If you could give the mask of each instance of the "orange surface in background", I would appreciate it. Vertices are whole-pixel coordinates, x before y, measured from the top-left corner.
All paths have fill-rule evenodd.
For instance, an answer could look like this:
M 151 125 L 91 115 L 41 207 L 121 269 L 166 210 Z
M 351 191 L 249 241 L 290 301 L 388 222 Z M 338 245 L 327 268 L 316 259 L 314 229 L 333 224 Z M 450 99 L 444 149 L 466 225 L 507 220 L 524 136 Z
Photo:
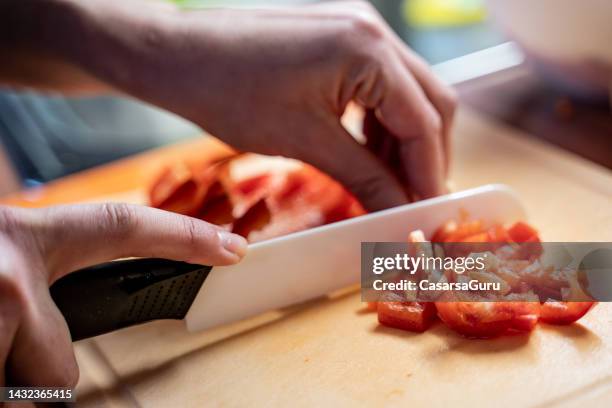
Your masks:
M 148 186 L 164 167 L 182 160 L 202 160 L 203 155 L 211 160 L 229 154 L 232 150 L 215 139 L 202 137 L 149 151 L 68 176 L 35 188 L 25 190 L 0 197 L 0 203 L 28 207 L 38 207 L 72 202 L 85 201 L 98 197 L 141 188 Z

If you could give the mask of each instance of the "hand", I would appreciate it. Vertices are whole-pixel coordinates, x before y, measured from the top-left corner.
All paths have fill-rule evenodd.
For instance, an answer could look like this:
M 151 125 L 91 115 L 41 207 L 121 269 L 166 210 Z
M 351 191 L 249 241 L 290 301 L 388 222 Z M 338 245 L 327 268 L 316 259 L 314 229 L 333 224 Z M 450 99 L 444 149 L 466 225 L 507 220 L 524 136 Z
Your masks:
M 0 372 L 0 385 L 43 386 L 74 386 L 78 378 L 78 371 L 67 326 L 62 316 L 50 297 L 49 286 L 63 275 L 80 268 L 105 261 L 128 256 L 152 256 L 210 265 L 225 265 L 237 262 L 246 252 L 246 241 L 241 237 L 224 231 L 203 221 L 145 207 L 120 204 L 62 206 L 36 210 L 0 207 L 0 360 L 4 369 Z
M 406 203 L 411 197 L 426 198 L 444 193 L 450 153 L 450 132 L 455 106 L 455 95 L 433 75 L 423 61 L 403 44 L 367 2 L 326 3 L 303 7 L 265 10 L 212 10 L 192 12 L 157 12 L 144 16 L 125 3 L 110 10 L 102 4 L 87 9 L 88 37 L 79 40 L 93 51 L 77 53 L 81 66 L 125 92 L 186 117 L 239 150 L 297 158 L 322 169 L 348 187 L 370 211 Z M 368 141 L 365 147 L 354 140 L 340 124 L 340 118 L 350 100 L 367 108 L 366 129 Z

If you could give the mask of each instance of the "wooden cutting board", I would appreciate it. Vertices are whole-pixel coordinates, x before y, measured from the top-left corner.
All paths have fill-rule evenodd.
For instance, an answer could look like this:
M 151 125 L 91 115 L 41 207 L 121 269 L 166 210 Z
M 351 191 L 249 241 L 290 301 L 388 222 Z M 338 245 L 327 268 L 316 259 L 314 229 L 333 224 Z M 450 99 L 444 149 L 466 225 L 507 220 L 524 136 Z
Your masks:
M 447 406 L 451 404 L 470 406 L 612 406 L 612 304 L 601 304 L 579 323 L 568 327 L 541 326 L 529 337 L 517 336 L 491 340 L 466 340 L 439 324 L 424 334 L 414 334 L 378 326 L 375 315 L 364 312 L 357 292 L 349 291 L 281 311 L 272 312 L 240 323 L 195 334 L 186 333 L 180 322 L 155 322 L 78 343 L 77 354 L 83 373 L 79 388 L 79 401 L 82 406 L 109 404 L 120 406 L 324 406 Z M 612 241 L 612 176 L 611 172 L 469 112 L 460 110 L 455 131 L 452 180 L 454 191 L 498 181 L 516 189 L 526 206 L 530 221 L 540 229 L 546 241 Z M 121 164 L 123 192 L 111 195 L 106 191 L 96 199 L 141 202 L 145 197 L 143 187 L 165 160 L 175 160 L 183 154 L 194 154 L 195 147 L 176 146 L 170 155 L 158 151 Z M 68 200 L 92 199 L 96 194 L 78 196 L 79 185 L 88 179 L 77 177 L 29 202 L 35 204 L 65 201 L 65 191 L 76 191 Z M 209 142 L 195 141 L 203 151 L 212 151 Z M 88 176 L 104 178 L 98 170 Z M 14 203 L 23 203 L 23 196 L 12 199 Z M 214 147 L 213 151 L 223 153 L 223 147 Z

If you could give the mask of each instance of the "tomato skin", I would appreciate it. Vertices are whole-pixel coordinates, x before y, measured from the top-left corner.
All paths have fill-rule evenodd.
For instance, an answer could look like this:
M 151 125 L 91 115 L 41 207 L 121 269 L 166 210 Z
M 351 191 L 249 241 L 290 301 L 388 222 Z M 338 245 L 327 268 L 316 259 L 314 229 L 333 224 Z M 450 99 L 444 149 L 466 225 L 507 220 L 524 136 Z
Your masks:
M 257 231 L 265 227 L 271 220 L 271 213 L 264 199 L 261 199 L 253 205 L 239 218 L 235 221 L 232 227 L 232 232 L 247 238 L 252 231 Z
M 454 243 L 455 242 L 463 242 L 468 237 L 476 235 L 484 232 L 483 223 L 479 220 L 473 220 L 471 221 L 467 221 L 457 225 L 456 229 L 448 234 L 444 238 L 444 242 Z
M 460 334 L 470 338 L 490 338 L 513 332 L 529 332 L 534 329 L 538 321 L 539 313 L 539 302 L 510 302 L 506 301 L 496 302 L 479 302 L 443 301 L 435 303 L 439 318 L 450 328 Z
M 436 317 L 436 312 L 435 305 L 431 302 L 409 302 L 403 301 L 399 295 L 393 294 L 385 296 L 377 305 L 378 320 L 380 324 L 390 327 L 413 332 L 423 332 L 428 329 Z
M 377 311 L 378 307 L 378 302 L 366 302 L 366 310 L 374 312 L 375 311 Z
M 457 224 L 454 220 L 450 220 L 446 222 L 436 230 L 431 238 L 431 242 L 438 243 L 445 242 L 446 238 L 454 231 L 457 229 Z
M 251 242 L 271 238 L 364 214 L 365 210 L 353 195 L 336 181 L 311 166 L 304 165 L 299 168 L 278 172 L 267 172 L 240 180 L 233 179 L 229 168 L 233 160 L 240 160 L 241 155 L 232 155 L 211 162 L 203 163 L 179 163 L 166 169 L 153 184 L 149 192 L 149 202 L 154 207 L 202 219 L 215 224 L 229 226 L 235 232 L 246 237 Z
M 546 323 L 556 325 L 569 325 L 583 317 L 586 313 L 594 307 L 597 302 L 572 302 L 548 301 L 542 304 L 540 320 Z
M 159 175 L 150 189 L 149 194 L 149 199 L 152 206 L 158 208 L 163 205 L 165 201 L 177 191 L 177 190 L 191 179 L 191 174 L 187 166 L 183 165 L 175 165 L 177 166 L 165 168 Z
M 537 230 L 536 230 L 526 223 L 519 221 L 510 227 L 507 232 L 513 242 L 521 243 L 532 242 L 538 242 L 540 241 Z

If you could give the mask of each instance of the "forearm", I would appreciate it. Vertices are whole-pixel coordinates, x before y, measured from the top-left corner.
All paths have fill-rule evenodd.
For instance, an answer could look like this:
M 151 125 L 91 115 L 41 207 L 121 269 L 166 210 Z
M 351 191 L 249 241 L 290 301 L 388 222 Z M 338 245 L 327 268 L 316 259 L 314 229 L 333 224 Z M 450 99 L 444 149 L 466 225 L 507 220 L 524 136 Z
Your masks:
M 9 86 L 19 88 L 24 87 L 51 90 L 74 91 L 92 87 L 96 83 L 89 75 L 63 58 L 56 48 L 57 42 L 66 36 L 62 32 L 71 25 L 66 23 L 70 18 L 66 12 L 67 4 L 60 1 L 38 0 L 6 0 L 0 3 L 0 58 L 3 62 L 0 66 L 0 85 Z
M 114 1 L 86 0 L 5 0 L 0 3 L 0 57 L 4 62 L 0 66 L 0 84 L 21 87 L 32 87 L 65 91 L 96 91 L 120 87 L 119 83 L 129 81 L 137 72 L 134 62 L 141 62 L 142 52 L 150 35 L 164 26 L 162 17 L 169 14 L 167 9 L 162 13 L 141 3 Z

